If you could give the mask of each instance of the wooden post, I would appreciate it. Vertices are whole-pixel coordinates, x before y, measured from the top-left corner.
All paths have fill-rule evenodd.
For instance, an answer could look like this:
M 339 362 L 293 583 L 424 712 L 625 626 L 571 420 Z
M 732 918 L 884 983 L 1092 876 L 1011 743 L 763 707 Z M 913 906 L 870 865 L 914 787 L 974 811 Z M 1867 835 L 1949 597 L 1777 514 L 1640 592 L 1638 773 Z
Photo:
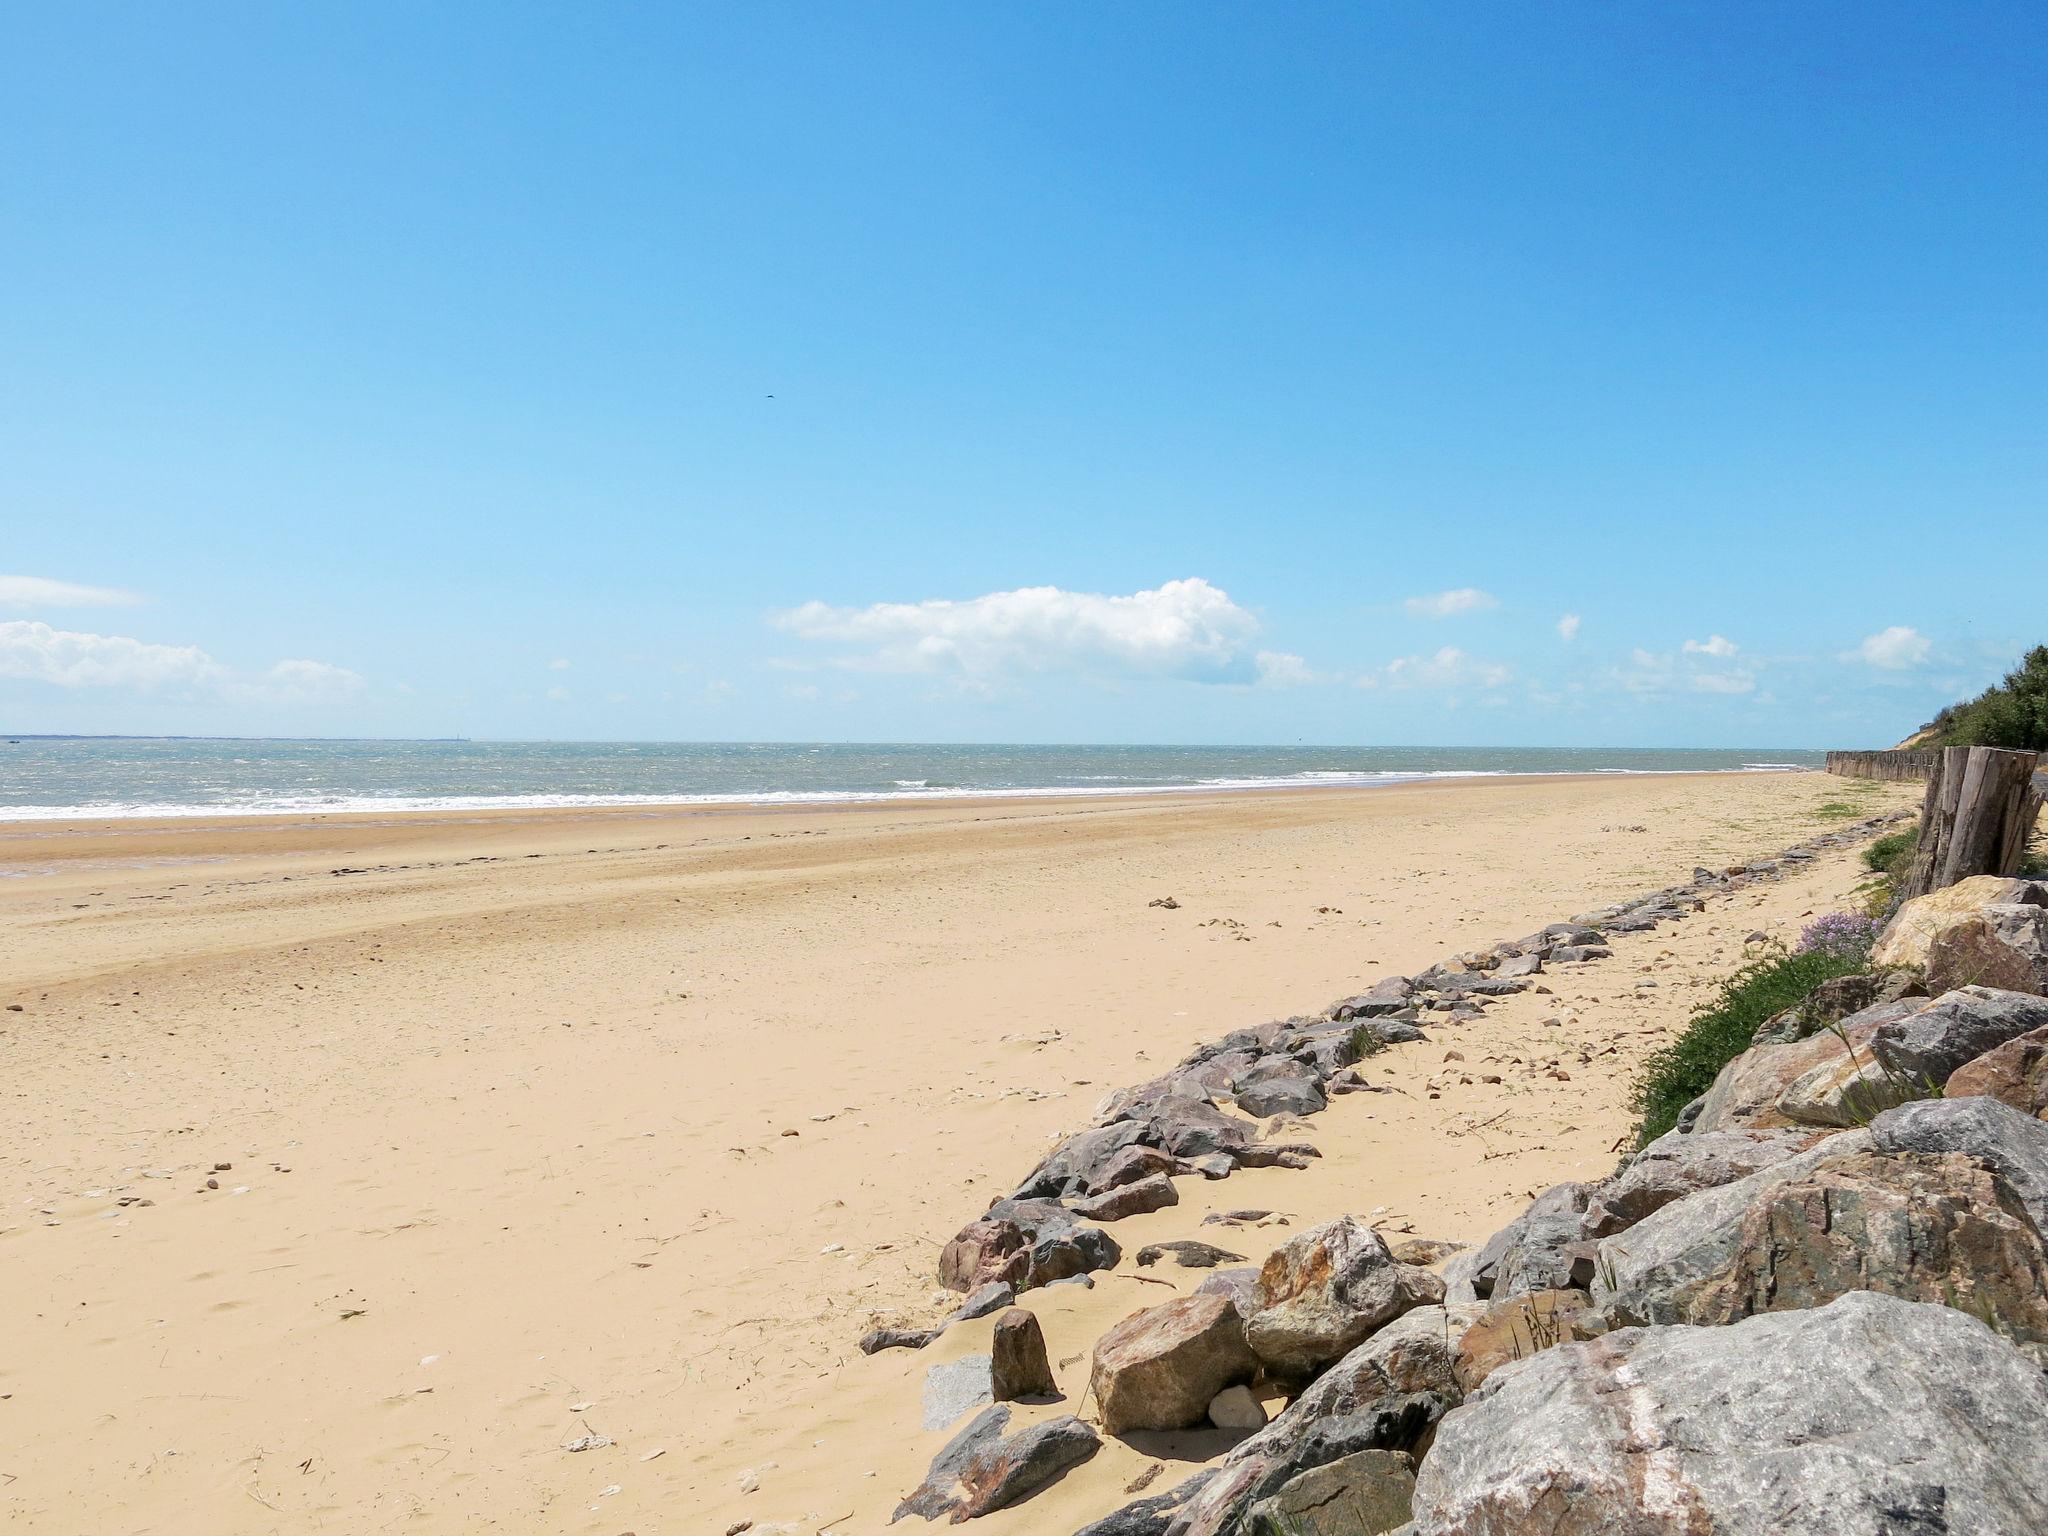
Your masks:
M 1944 748 L 1932 768 L 1924 801 L 1918 848 L 1902 894 L 1909 899 L 1981 874 L 2016 875 L 2028 837 L 2042 806 L 2042 794 L 2034 779 L 2040 754 L 1981 747 Z

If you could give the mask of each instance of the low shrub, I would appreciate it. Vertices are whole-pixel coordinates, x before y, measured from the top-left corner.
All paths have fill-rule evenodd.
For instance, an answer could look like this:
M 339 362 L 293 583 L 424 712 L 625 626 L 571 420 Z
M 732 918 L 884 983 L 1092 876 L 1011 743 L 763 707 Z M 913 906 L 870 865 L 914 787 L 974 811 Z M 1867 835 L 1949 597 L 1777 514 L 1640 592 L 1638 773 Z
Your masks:
M 1917 826 L 1903 831 L 1891 833 L 1877 839 L 1863 849 L 1861 856 L 1867 868 L 1876 873 L 1895 879 L 1909 869 L 1917 849 L 1919 830 Z
M 1647 1058 L 1634 1086 L 1631 1106 L 1640 1117 L 1636 1145 L 1642 1146 L 1671 1129 L 1685 1106 L 1709 1088 L 1723 1066 L 1750 1046 L 1758 1029 L 1771 1018 L 1804 1000 L 1825 981 L 1861 970 L 1867 950 L 1841 951 L 1818 947 L 1795 955 L 1780 951 L 1751 962 L 1726 979 L 1716 997 L 1696 1013 L 1676 1041 Z

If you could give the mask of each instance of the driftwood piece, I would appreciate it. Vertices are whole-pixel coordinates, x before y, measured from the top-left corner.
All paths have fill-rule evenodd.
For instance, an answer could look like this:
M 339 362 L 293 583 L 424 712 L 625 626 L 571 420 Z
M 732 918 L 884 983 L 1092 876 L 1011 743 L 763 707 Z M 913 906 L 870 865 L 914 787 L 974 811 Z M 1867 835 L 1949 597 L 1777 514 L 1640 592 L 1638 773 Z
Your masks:
M 1918 850 L 1902 894 L 1910 899 L 1979 874 L 2012 875 L 2018 871 L 2027 840 L 2043 803 L 2036 777 L 2040 754 L 1983 747 L 1944 748 L 1931 773 L 1924 799 Z

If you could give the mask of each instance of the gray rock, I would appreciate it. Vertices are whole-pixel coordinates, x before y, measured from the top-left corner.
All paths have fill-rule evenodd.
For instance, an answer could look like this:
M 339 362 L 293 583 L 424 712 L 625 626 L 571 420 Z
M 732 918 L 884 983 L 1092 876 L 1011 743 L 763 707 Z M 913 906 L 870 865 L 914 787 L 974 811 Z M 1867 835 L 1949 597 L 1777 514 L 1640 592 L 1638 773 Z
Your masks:
M 1264 1118 L 1283 1113 L 1301 1115 L 1319 1113 L 1328 1105 L 1315 1070 L 1290 1057 L 1269 1057 L 1237 1078 L 1232 1091 L 1238 1108 L 1245 1113 Z
M 999 1442 L 1012 1414 L 1007 1405 L 995 1405 L 988 1408 L 944 1445 L 931 1461 L 924 1483 L 899 1503 L 891 1517 L 892 1524 L 913 1513 L 931 1521 L 954 1508 L 960 1474 L 978 1449 Z
M 1215 1476 L 1189 1497 L 1174 1526 L 1174 1536 L 1238 1536 L 1249 1507 L 1301 1473 L 1360 1451 L 1376 1449 L 1416 1451 L 1446 1412 L 1461 1400 L 1454 1373 L 1455 1343 L 1478 1309 L 1416 1308 L 1393 1321 L 1318 1377 L 1268 1427 L 1229 1450 Z
M 1538 955 L 1532 953 L 1513 956 L 1503 960 L 1494 974 L 1502 978 L 1527 978 L 1543 973 L 1543 959 Z
M 1758 1317 L 1725 1329 L 1647 1328 L 1550 1350 L 1497 1372 L 1473 1399 L 1444 1419 L 1416 1481 L 1415 1536 L 1884 1536 L 2033 1536 L 2048 1529 L 2048 1384 L 2030 1362 L 1978 1322 L 1954 1309 L 1853 1292 L 1822 1309 Z
M 936 1364 L 929 1368 L 924 1379 L 922 1405 L 922 1428 L 928 1431 L 945 1428 L 971 1409 L 991 1403 L 995 1399 L 992 1387 L 992 1363 L 990 1355 L 971 1355 L 955 1361 Z
M 2048 1024 L 2048 998 L 1972 985 L 1950 991 L 1909 1013 L 1880 1025 L 1872 1036 L 1871 1051 L 1887 1071 L 1914 1085 L 1940 1086 L 1958 1068 L 1995 1047 Z M 2027 908 L 2048 917 L 2048 910 Z
M 1088 1192 L 1104 1186 L 1101 1181 L 1118 1154 L 1146 1139 L 1147 1127 L 1140 1121 L 1126 1120 L 1086 1130 L 1067 1138 L 1047 1156 L 1018 1189 L 1013 1199 L 1059 1198 Z
M 1346 1216 L 1299 1234 L 1270 1255 L 1261 1269 L 1255 1305 L 1246 1322 L 1246 1340 L 1267 1368 L 1283 1375 L 1303 1376 L 1349 1352 L 1380 1327 L 1411 1308 L 1441 1302 L 1444 1282 L 1426 1269 L 1396 1262 L 1379 1234 L 1358 1218 Z
M 1581 945 L 1559 945 L 1552 948 L 1547 958 L 1555 963 L 1571 963 L 1598 960 L 1612 957 L 1612 950 L 1603 944 L 1585 944 Z
M 1172 1156 L 1158 1148 L 1133 1144 L 1120 1150 L 1103 1163 L 1087 1186 L 1088 1194 L 1095 1195 L 1160 1174 L 1170 1174 L 1175 1171 L 1175 1162 Z
M 976 1289 L 946 1321 L 947 1325 L 983 1317 L 1009 1306 L 1015 1300 L 1016 1290 L 1010 1283 L 997 1281 L 986 1284 Z
M 1929 941 L 1927 981 L 1936 989 L 1973 983 L 2037 994 L 2048 993 L 2048 907 L 2031 902 L 1988 905 L 1970 917 L 1944 927 Z
M 1958 1098 L 1911 1103 L 1877 1116 L 1868 1127 L 1868 1145 L 1885 1152 L 1959 1153 L 1976 1159 L 2000 1174 L 2013 1188 L 2036 1227 L 2048 1234 L 2048 1125 L 1993 1100 L 1984 1098 Z M 1841 1138 L 1830 1145 L 1842 1146 Z
M 1298 1475 L 1249 1509 L 1243 1526 L 1248 1536 L 1383 1536 L 1409 1520 L 1415 1481 L 1412 1458 L 1400 1451 L 1363 1450 Z
M 940 1329 L 909 1329 L 878 1327 L 862 1335 L 857 1346 L 862 1354 L 872 1355 L 884 1350 L 900 1348 L 919 1349 L 926 1347 L 939 1336 Z
M 1249 1266 L 1216 1269 L 1200 1283 L 1194 1295 L 1221 1295 L 1229 1298 L 1243 1316 L 1247 1316 L 1256 1304 L 1259 1270 Z
M 1537 1197 L 1524 1213 L 1481 1247 L 1469 1276 L 1478 1297 L 1501 1298 L 1521 1292 L 1582 1286 L 1590 1279 L 1584 1260 L 1567 1249 L 1583 1239 L 1583 1218 L 1599 1186 L 1576 1182 L 1555 1186 Z
M 1177 1515 L 1187 1502 L 1214 1478 L 1214 1470 L 1205 1469 L 1184 1480 L 1166 1493 L 1139 1499 L 1075 1532 L 1075 1536 L 1166 1536 Z
M 1873 1006 L 1925 993 L 1924 985 L 1914 973 L 1902 970 L 1856 974 L 1828 979 L 1800 1003 L 1769 1020 L 1756 1033 L 1753 1044 L 1785 1044 L 1808 1038 L 1818 1031 Z
M 1164 1257 L 1172 1257 L 1179 1268 L 1213 1268 L 1223 1263 L 1241 1261 L 1244 1256 L 1201 1242 L 1190 1240 L 1173 1240 L 1146 1246 L 1139 1251 L 1136 1262 L 1139 1267 L 1151 1267 Z
M 953 1513 L 954 1523 L 1018 1504 L 1044 1488 L 1072 1467 L 1091 1458 L 1101 1446 L 1097 1431 L 1071 1415 L 1022 1429 L 996 1442 L 977 1445 L 960 1472 L 961 1497 Z
M 1670 1299 L 1731 1268 L 1741 1240 L 1743 1217 L 1775 1185 L 1802 1176 L 1829 1159 L 1869 1149 L 1873 1138 L 1868 1130 L 1850 1130 L 1826 1137 L 1810 1148 L 1726 1185 L 1703 1189 L 1667 1205 L 1622 1232 L 1598 1242 L 1591 1293 L 1595 1303 L 1612 1324 L 1679 1321 Z
M 1688 1134 L 1673 1131 L 1655 1140 L 1632 1157 L 1622 1171 L 1592 1197 L 1582 1222 L 1585 1235 L 1592 1238 L 1606 1237 L 1625 1229 L 1674 1201 L 1699 1190 L 1725 1185 L 1796 1154 L 1814 1143 L 1816 1133 L 1803 1130 L 1729 1130 Z

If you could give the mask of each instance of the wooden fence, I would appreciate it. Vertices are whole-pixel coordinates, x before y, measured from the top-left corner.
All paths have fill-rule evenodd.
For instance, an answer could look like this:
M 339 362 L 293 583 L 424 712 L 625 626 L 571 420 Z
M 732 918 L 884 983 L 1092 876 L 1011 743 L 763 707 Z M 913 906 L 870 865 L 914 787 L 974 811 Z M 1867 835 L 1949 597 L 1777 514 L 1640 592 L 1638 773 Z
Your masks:
M 2039 774 L 2040 753 L 1960 746 L 1929 754 L 1938 760 L 1928 781 L 1914 865 L 1900 888 L 1908 899 L 1980 874 L 2012 875 L 2018 872 L 2029 836 L 2043 806 L 2044 775 Z
M 1941 750 L 1831 751 L 1827 753 L 1826 772 L 1840 776 L 1893 781 L 1925 781 L 1931 777 L 1942 756 Z

